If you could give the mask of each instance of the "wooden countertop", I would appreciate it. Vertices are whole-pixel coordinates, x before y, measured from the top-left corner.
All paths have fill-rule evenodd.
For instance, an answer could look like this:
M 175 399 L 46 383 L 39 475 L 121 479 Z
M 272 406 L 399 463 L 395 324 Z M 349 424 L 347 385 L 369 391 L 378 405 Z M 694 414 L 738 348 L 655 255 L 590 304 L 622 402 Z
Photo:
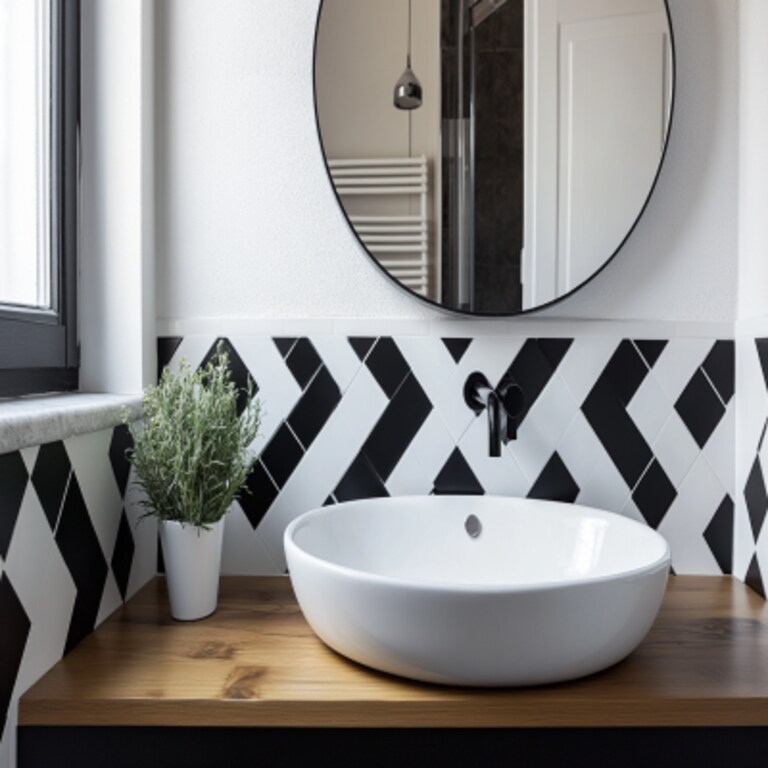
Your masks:
M 672 577 L 662 610 L 648 638 L 627 660 L 600 674 L 570 683 L 530 689 L 461 689 L 416 683 L 368 670 L 337 655 L 319 641 L 304 620 L 286 578 L 223 577 L 218 612 L 199 623 L 176 623 L 169 618 L 162 578 L 151 582 L 37 683 L 21 700 L 19 725 L 101 725 L 355 727 L 559 727 L 768 725 L 768 606 L 741 582 L 728 577 Z

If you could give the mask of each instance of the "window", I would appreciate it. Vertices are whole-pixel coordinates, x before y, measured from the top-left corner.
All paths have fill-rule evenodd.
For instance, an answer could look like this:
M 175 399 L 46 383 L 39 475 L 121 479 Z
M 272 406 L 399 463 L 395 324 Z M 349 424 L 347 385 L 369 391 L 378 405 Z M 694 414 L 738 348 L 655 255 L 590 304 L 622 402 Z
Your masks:
M 77 388 L 77 366 L 78 354 L 76 321 L 79 80 L 79 0 L 0 0 L 0 397 Z

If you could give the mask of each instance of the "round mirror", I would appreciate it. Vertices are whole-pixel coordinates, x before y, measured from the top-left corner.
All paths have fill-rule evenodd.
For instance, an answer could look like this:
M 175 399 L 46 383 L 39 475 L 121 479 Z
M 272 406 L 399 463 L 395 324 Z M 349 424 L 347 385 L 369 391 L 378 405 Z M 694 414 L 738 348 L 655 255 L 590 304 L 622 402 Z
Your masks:
M 375 262 L 401 285 L 426 300 L 453 311 L 489 315 L 526 312 L 557 301 L 591 279 L 621 247 L 641 215 L 655 183 L 666 146 L 673 101 L 674 61 L 671 25 L 666 0 L 323 0 L 319 9 L 315 56 L 316 115 L 330 178 L 351 226 Z

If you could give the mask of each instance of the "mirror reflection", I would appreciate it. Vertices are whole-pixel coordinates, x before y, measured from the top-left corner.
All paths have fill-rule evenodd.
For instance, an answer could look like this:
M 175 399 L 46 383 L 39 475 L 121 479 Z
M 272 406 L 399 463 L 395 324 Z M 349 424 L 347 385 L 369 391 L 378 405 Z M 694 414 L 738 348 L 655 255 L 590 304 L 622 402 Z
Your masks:
M 654 184 L 666 142 L 671 111 L 673 68 L 670 25 L 665 0 L 323 0 L 319 14 L 315 60 L 316 107 L 322 143 L 334 188 L 353 227 L 373 258 L 395 279 L 414 292 L 449 309 L 480 314 L 511 314 L 536 308 L 568 294 L 591 277 L 617 251 L 639 217 Z

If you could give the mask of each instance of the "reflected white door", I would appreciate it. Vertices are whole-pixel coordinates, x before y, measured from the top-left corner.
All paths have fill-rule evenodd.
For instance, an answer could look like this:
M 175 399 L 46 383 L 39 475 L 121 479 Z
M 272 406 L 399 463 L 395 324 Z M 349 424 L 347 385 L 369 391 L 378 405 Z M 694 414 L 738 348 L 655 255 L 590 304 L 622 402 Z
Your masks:
M 669 33 L 664 4 L 659 0 L 526 0 L 526 228 L 523 261 L 524 307 L 535 306 L 569 292 L 593 274 L 618 248 L 643 207 L 659 165 L 668 126 L 671 65 Z

